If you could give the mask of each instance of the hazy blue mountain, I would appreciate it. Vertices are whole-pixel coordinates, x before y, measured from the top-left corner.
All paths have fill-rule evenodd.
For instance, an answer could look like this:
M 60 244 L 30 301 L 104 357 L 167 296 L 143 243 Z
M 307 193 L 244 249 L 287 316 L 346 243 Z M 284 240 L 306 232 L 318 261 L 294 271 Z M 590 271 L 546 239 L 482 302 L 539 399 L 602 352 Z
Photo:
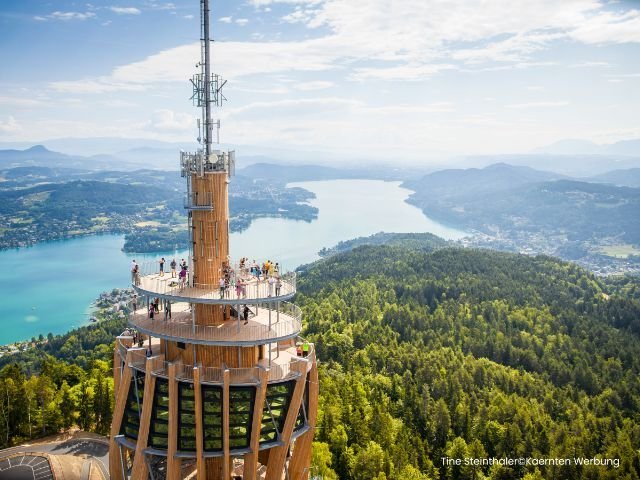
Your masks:
M 640 139 L 624 140 L 609 144 L 599 144 L 586 140 L 567 139 L 559 141 L 547 146 L 536 149 L 534 153 L 573 155 L 585 154 L 590 155 L 613 155 L 640 156 Z
M 630 169 L 616 170 L 588 178 L 585 180 L 601 183 L 609 183 L 614 185 L 632 187 L 640 187 L 640 168 L 632 168 Z
M 558 179 L 563 177 L 556 173 L 536 170 L 529 167 L 508 165 L 504 163 L 499 163 L 480 169 L 475 168 L 465 169 L 451 169 L 434 172 L 418 179 L 405 181 L 402 185 L 417 192 L 411 197 L 415 199 L 425 198 L 444 197 L 466 195 L 475 195 L 483 193 L 510 189 L 533 183 Z
M 586 140 L 572 139 L 565 139 L 543 147 L 538 148 L 534 150 L 535 153 L 548 154 L 573 155 L 579 154 L 584 155 L 584 154 L 589 155 L 601 153 L 599 144 Z
M 305 181 L 331 180 L 338 179 L 372 179 L 395 180 L 403 179 L 411 176 L 412 171 L 386 168 L 337 168 L 325 166 L 313 165 L 279 165 L 268 163 L 256 163 L 238 170 L 238 174 L 258 179 L 267 179 L 271 181 L 280 181 L 284 183 L 290 182 Z
M 46 147 L 42 145 L 36 145 L 24 150 L 14 149 L 0 150 L 0 168 L 10 168 L 30 166 L 41 166 L 53 168 L 68 168 L 85 170 L 122 169 L 139 169 L 145 166 L 153 167 L 153 163 L 142 161 L 138 163 L 133 162 L 108 154 L 99 154 L 91 156 L 87 156 L 71 155 L 50 150 Z M 173 164 L 174 170 L 177 163 L 177 159 Z
M 574 241 L 597 242 L 605 238 L 615 238 L 635 245 L 640 243 L 640 189 L 616 186 L 602 183 L 590 183 L 561 178 L 555 173 L 537 171 L 530 168 L 499 164 L 482 169 L 448 170 L 429 174 L 418 180 L 406 182 L 405 186 L 416 191 L 409 197 L 408 202 L 421 208 L 428 216 L 448 224 L 492 234 L 498 232 L 501 237 L 521 241 L 531 236 L 540 237 L 542 243 L 556 237 Z
M 500 162 L 520 166 L 528 166 L 535 169 L 558 173 L 563 175 L 577 177 L 589 177 L 613 170 L 640 167 L 640 156 L 636 157 L 613 155 L 595 155 L 579 154 L 573 155 L 551 154 L 512 154 L 510 155 L 496 155 L 470 156 L 458 160 L 457 164 L 465 168 L 474 167 L 482 167 Z

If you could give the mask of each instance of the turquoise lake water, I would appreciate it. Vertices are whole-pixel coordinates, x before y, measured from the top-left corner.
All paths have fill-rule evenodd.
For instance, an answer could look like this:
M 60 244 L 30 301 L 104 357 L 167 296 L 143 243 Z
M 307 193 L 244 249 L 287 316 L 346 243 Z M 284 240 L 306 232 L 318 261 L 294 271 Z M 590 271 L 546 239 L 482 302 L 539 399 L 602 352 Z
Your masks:
M 117 287 L 126 287 L 130 277 L 129 266 L 133 257 L 139 262 L 159 259 L 161 254 L 143 255 L 122 253 L 123 237 L 116 235 L 104 235 L 44 243 L 28 248 L 0 252 L 0 263 L 3 273 L 0 277 L 0 289 L 3 306 L 0 335 L 0 344 L 29 339 L 33 336 L 64 333 L 70 329 L 88 323 L 91 304 L 101 292 Z M 311 223 L 275 218 L 257 219 L 246 231 L 231 235 L 231 252 L 233 259 L 246 255 L 251 259 L 271 259 L 290 269 L 318 259 L 317 253 L 321 248 L 333 246 L 339 241 L 380 232 L 430 232 L 448 239 L 456 239 L 465 236 L 463 232 L 444 226 L 425 217 L 420 210 L 403 202 L 411 192 L 399 187 L 399 183 L 368 180 L 336 180 L 317 182 L 302 182 L 294 184 L 314 192 L 317 198 L 310 202 L 319 208 L 319 218 Z M 171 257 L 174 253 L 166 253 L 164 257 Z M 180 259 L 185 254 L 178 252 Z

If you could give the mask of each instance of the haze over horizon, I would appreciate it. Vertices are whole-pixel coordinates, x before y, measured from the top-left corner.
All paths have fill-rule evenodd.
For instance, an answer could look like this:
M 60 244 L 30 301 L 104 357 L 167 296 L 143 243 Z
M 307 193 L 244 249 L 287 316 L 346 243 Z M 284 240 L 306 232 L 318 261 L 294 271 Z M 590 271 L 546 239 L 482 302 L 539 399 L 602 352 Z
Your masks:
M 519 2 L 496 0 L 489 2 L 410 2 L 327 0 L 249 0 L 245 2 L 213 1 L 211 15 L 214 37 L 213 70 L 229 80 L 224 92 L 229 100 L 220 112 L 222 139 L 228 143 L 335 153 L 352 157 L 416 159 L 471 154 L 527 153 L 561 140 L 578 139 L 603 144 L 640 137 L 638 82 L 640 78 L 640 12 L 635 1 L 601 2 L 588 0 Z M 54 4 L 8 0 L 0 5 L 0 89 L 0 142 L 36 142 L 47 138 L 117 137 L 194 143 L 198 110 L 189 106 L 189 80 L 199 59 L 198 30 L 199 0 L 182 0 L 171 3 L 135 0 L 116 4 L 102 0 L 88 4 L 62 0 Z

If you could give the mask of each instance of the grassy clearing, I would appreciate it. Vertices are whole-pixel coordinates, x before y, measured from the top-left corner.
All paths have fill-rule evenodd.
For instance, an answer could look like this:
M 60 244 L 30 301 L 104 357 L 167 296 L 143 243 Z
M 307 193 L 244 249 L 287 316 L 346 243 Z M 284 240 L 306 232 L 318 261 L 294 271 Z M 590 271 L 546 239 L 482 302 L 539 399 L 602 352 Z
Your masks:
M 603 246 L 599 248 L 599 252 L 607 256 L 617 258 L 627 258 L 631 255 L 640 255 L 640 249 L 633 245 L 629 244 L 621 244 L 617 245 Z
M 41 203 L 45 201 L 50 197 L 51 193 L 49 190 L 44 192 L 40 192 L 26 195 L 22 197 L 22 202 L 24 206 L 29 207 L 34 205 L 38 203 Z
M 161 222 L 157 221 L 141 221 L 143 222 L 138 222 L 134 224 L 137 227 L 157 227 L 161 225 Z

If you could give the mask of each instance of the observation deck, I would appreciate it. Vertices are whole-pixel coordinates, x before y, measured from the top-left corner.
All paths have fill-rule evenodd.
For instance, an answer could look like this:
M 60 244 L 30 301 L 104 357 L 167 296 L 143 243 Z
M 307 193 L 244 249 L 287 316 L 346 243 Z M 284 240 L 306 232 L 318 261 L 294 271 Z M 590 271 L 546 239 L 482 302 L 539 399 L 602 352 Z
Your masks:
M 260 360 L 256 366 L 247 368 L 200 367 L 200 383 L 223 385 L 225 372 L 229 374 L 229 384 L 235 386 L 253 386 L 260 385 L 262 374 L 266 375 L 267 383 L 277 383 L 294 379 L 300 376 L 299 370 L 293 366 L 298 362 L 304 362 L 304 372 L 310 372 L 315 359 L 315 346 L 311 344 L 307 357 L 297 357 L 295 342 L 291 341 L 278 342 L 278 353 L 271 360 L 265 359 Z M 152 340 L 151 355 L 148 355 L 148 347 L 146 341 L 144 347 L 133 347 L 133 336 L 122 335 L 117 338 L 117 349 L 120 359 L 128 366 L 145 374 L 150 367 L 149 373 L 156 377 L 168 378 L 170 362 L 165 361 L 160 342 Z M 196 366 L 179 362 L 173 362 L 176 366 L 176 380 L 180 382 L 193 383 L 193 371 Z
M 166 310 L 155 314 L 153 319 L 149 318 L 148 311 L 144 308 L 132 311 L 129 317 L 129 325 L 135 328 L 142 333 L 167 340 L 178 341 L 196 344 L 230 346 L 250 346 L 278 342 L 296 337 L 301 332 L 301 311 L 299 307 L 288 302 L 278 303 L 274 309 L 273 304 L 261 305 L 256 303 L 249 311 L 249 317 L 246 321 L 241 319 L 238 314 L 219 325 L 211 326 L 194 324 L 194 313 L 190 304 L 185 302 L 179 302 L 171 305 L 171 318 Z
M 234 283 L 225 290 L 225 294 L 221 295 L 219 285 L 205 284 L 193 282 L 188 277 L 183 281 L 177 276 L 172 278 L 170 268 L 166 262 L 163 277 L 159 273 L 159 267 L 157 262 L 148 262 L 140 265 L 140 272 L 138 276 L 133 282 L 133 286 L 139 295 L 143 295 L 162 298 L 174 302 L 183 302 L 205 304 L 216 304 L 235 305 L 285 301 L 293 297 L 296 292 L 296 272 L 289 272 L 275 276 L 272 281 L 263 276 L 259 278 L 247 272 L 247 269 L 234 268 L 232 276 L 236 283 L 239 279 L 243 285 L 240 289 L 235 288 Z

